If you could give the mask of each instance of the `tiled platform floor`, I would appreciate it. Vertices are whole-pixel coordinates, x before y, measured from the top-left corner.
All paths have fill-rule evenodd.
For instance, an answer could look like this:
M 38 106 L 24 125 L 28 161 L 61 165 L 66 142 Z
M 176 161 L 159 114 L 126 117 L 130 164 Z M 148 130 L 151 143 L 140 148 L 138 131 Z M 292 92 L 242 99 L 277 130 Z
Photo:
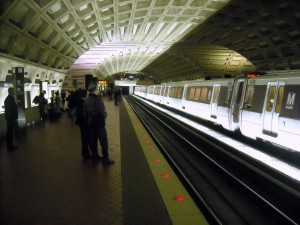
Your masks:
M 123 225 L 121 168 L 120 147 L 119 107 L 114 106 L 112 102 L 106 100 L 105 104 L 109 115 L 107 119 L 107 128 L 109 140 L 109 151 L 111 158 L 115 160 L 115 164 L 110 166 L 93 165 L 88 161 L 83 161 L 80 152 L 80 134 L 79 129 L 76 125 L 72 126 L 68 117 L 64 115 L 58 121 L 52 122 L 47 121 L 44 125 L 36 125 L 28 128 L 26 137 L 18 137 L 16 143 L 20 148 L 13 152 L 7 152 L 4 140 L 0 140 L 0 225 L 97 225 Z
M 38 124 L 27 128 L 26 136 L 17 138 L 16 143 L 20 148 L 13 152 L 7 152 L 4 139 L 0 139 L 0 225 L 7 225 L 147 225 L 171 225 L 170 219 L 157 188 L 150 170 L 143 154 L 125 107 L 123 102 L 118 106 L 104 98 L 104 102 L 108 113 L 107 126 L 109 145 L 109 151 L 111 158 L 115 160 L 115 164 L 107 166 L 97 165 L 92 165 L 90 161 L 82 160 L 80 151 L 81 147 L 79 127 L 72 125 L 66 114 L 57 121 L 53 122 L 48 121 L 44 124 Z

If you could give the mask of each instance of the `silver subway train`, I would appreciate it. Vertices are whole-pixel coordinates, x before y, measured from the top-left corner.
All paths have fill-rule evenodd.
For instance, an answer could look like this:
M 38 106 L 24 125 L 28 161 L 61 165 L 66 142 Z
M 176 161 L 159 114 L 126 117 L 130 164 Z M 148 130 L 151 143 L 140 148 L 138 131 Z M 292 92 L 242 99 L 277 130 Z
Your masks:
M 200 80 L 169 83 L 147 86 L 136 86 L 133 94 L 147 99 L 212 122 L 220 125 L 226 129 L 232 131 L 240 130 L 243 135 L 253 139 L 260 139 L 293 151 L 300 151 L 300 145 L 298 141 L 300 140 L 300 74 L 289 74 L 288 76 L 278 75 L 263 75 L 256 73 L 251 73 L 241 77 L 210 80 Z

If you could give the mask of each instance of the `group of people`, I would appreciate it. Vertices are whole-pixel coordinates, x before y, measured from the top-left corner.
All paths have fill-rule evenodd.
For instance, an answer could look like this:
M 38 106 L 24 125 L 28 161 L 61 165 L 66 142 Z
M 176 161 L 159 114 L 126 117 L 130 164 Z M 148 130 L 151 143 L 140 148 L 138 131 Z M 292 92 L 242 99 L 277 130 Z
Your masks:
M 107 113 L 102 98 L 98 94 L 97 86 L 94 84 L 90 84 L 87 90 L 83 89 L 78 90 L 76 93 L 72 93 L 72 97 L 68 98 L 69 103 L 71 120 L 79 126 L 81 135 L 81 146 L 82 144 L 81 153 L 83 159 L 91 159 L 93 164 L 96 164 L 100 162 L 104 165 L 114 164 L 114 160 L 109 159 L 108 146 L 108 141 L 106 127 L 106 121 Z M 10 151 L 14 150 L 19 147 L 13 144 L 13 137 L 15 124 L 18 117 L 18 108 L 14 97 L 15 93 L 14 88 L 10 87 L 8 90 L 8 95 L 5 100 L 4 104 L 5 108 L 5 118 L 7 122 L 7 130 L 6 134 L 7 150 Z M 48 102 L 45 96 L 46 91 L 42 91 L 39 97 L 38 102 L 41 119 L 45 122 L 46 116 L 46 110 Z M 51 99 L 50 107 L 54 107 L 55 111 L 60 112 L 61 100 L 57 91 L 55 94 L 55 99 Z M 102 156 L 99 155 L 98 150 L 98 141 L 99 139 L 102 150 Z M 57 106 L 60 110 L 58 111 Z
M 77 103 L 76 112 L 76 124 L 79 126 L 81 135 L 82 150 L 81 154 L 84 159 L 92 159 L 93 164 L 96 164 L 101 161 L 103 165 L 109 165 L 115 162 L 109 158 L 108 147 L 108 141 L 106 127 L 106 121 L 107 113 L 101 96 L 98 95 L 97 85 L 93 84 L 90 84 L 87 90 L 83 89 L 79 91 L 79 98 Z M 102 149 L 102 158 L 98 153 L 98 138 Z
M 114 98 L 114 103 L 115 105 L 119 105 L 122 100 L 122 89 L 120 88 L 115 88 L 117 89 L 112 90 L 114 89 L 108 89 L 107 93 L 110 100 L 113 100 Z
M 48 106 L 48 101 L 45 96 L 46 92 L 44 89 L 40 94 L 41 95 L 37 96 L 34 100 L 34 103 L 38 104 L 40 116 L 41 121 L 45 122 L 48 117 L 49 117 L 50 120 L 54 120 L 58 118 L 61 114 L 61 100 L 59 95 L 59 91 L 55 92 L 55 97 L 53 98 L 52 96 L 50 99 L 50 103 Z

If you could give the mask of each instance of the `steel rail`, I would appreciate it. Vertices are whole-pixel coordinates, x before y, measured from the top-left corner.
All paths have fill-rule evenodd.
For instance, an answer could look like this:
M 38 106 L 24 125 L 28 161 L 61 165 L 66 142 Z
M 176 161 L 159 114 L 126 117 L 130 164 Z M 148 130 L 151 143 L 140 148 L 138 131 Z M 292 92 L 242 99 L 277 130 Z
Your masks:
M 204 152 L 176 131 L 163 121 L 159 117 L 155 115 L 135 100 L 133 98 L 132 100 L 158 121 L 183 140 L 199 153 L 211 162 L 225 173 L 234 180 L 254 195 L 259 199 L 266 204 L 283 217 L 292 224 L 298 225 L 298 223 L 292 219 L 287 215 L 266 199 L 233 174 Z M 137 110 L 135 110 L 132 104 L 130 104 L 133 109 L 144 125 L 151 135 L 160 146 L 164 153 L 172 163 L 173 165 L 187 183 L 196 196 L 197 196 L 206 207 L 211 214 L 213 218 L 215 218 L 218 224 L 222 224 L 222 223 L 205 201 L 199 194 L 182 171 L 160 143 L 158 138 L 154 134 L 143 119 L 138 115 Z M 230 155 L 233 158 L 241 162 L 245 165 L 246 163 L 248 168 L 254 170 L 255 172 L 259 172 L 259 174 L 266 174 L 243 160 L 235 156 Z M 219 150 L 220 150 L 229 154 L 217 144 L 203 137 L 202 139 Z M 156 108 L 152 110 L 159 112 Z

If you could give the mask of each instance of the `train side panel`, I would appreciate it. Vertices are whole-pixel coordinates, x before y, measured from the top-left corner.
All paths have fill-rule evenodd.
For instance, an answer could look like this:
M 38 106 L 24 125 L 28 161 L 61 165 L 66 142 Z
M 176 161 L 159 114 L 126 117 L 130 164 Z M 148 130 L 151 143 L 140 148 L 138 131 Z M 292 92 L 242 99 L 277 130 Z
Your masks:
M 158 100 L 159 103 L 161 104 L 165 104 L 165 101 L 167 97 L 168 87 L 167 89 L 167 84 L 165 83 L 160 85 L 162 86 L 161 87 L 160 96 Z
M 227 80 L 206 81 L 198 82 L 194 82 L 188 83 L 186 89 L 186 93 L 184 105 L 185 112 L 187 113 L 206 120 L 211 121 L 222 126 L 226 129 L 230 129 L 230 116 L 229 118 L 230 110 L 230 106 L 231 96 L 233 85 L 233 79 L 225 79 Z
M 164 102 L 164 105 L 178 110 L 183 111 L 183 104 L 182 106 L 183 100 L 182 102 L 184 88 L 184 84 L 183 82 L 179 82 L 177 83 L 169 83 L 167 86 L 167 97 Z
M 229 79 L 227 80 L 221 81 L 217 83 L 214 83 L 213 95 L 211 101 L 211 117 L 213 120 L 214 118 L 216 123 L 221 125 L 224 129 L 231 130 L 232 119 L 230 115 L 231 111 L 230 110 L 230 104 L 232 96 L 233 87 L 234 81 L 233 79 Z
M 161 103 L 162 95 L 161 97 L 162 85 L 156 85 L 154 86 L 153 95 L 153 101 L 157 103 Z
M 134 90 L 134 94 L 143 98 L 146 98 L 147 97 L 148 87 L 146 86 L 136 86 Z
M 187 113 L 205 120 L 211 120 L 211 110 L 210 105 L 213 87 L 213 83 L 204 81 L 202 82 L 191 82 L 187 84 L 186 89 L 186 96 L 184 104 L 184 111 Z
M 300 110 L 300 76 L 291 76 L 287 78 L 279 76 L 271 76 L 269 77 L 259 78 L 253 79 L 249 79 L 247 86 L 243 108 L 240 113 L 240 129 L 243 135 L 254 139 L 259 138 L 273 143 L 277 145 L 283 146 L 300 152 L 300 147 L 297 143 L 300 136 L 300 118 L 299 114 Z
M 146 99 L 153 101 L 155 97 L 154 94 L 154 90 L 155 86 L 153 85 L 152 85 L 148 87 L 147 95 Z

